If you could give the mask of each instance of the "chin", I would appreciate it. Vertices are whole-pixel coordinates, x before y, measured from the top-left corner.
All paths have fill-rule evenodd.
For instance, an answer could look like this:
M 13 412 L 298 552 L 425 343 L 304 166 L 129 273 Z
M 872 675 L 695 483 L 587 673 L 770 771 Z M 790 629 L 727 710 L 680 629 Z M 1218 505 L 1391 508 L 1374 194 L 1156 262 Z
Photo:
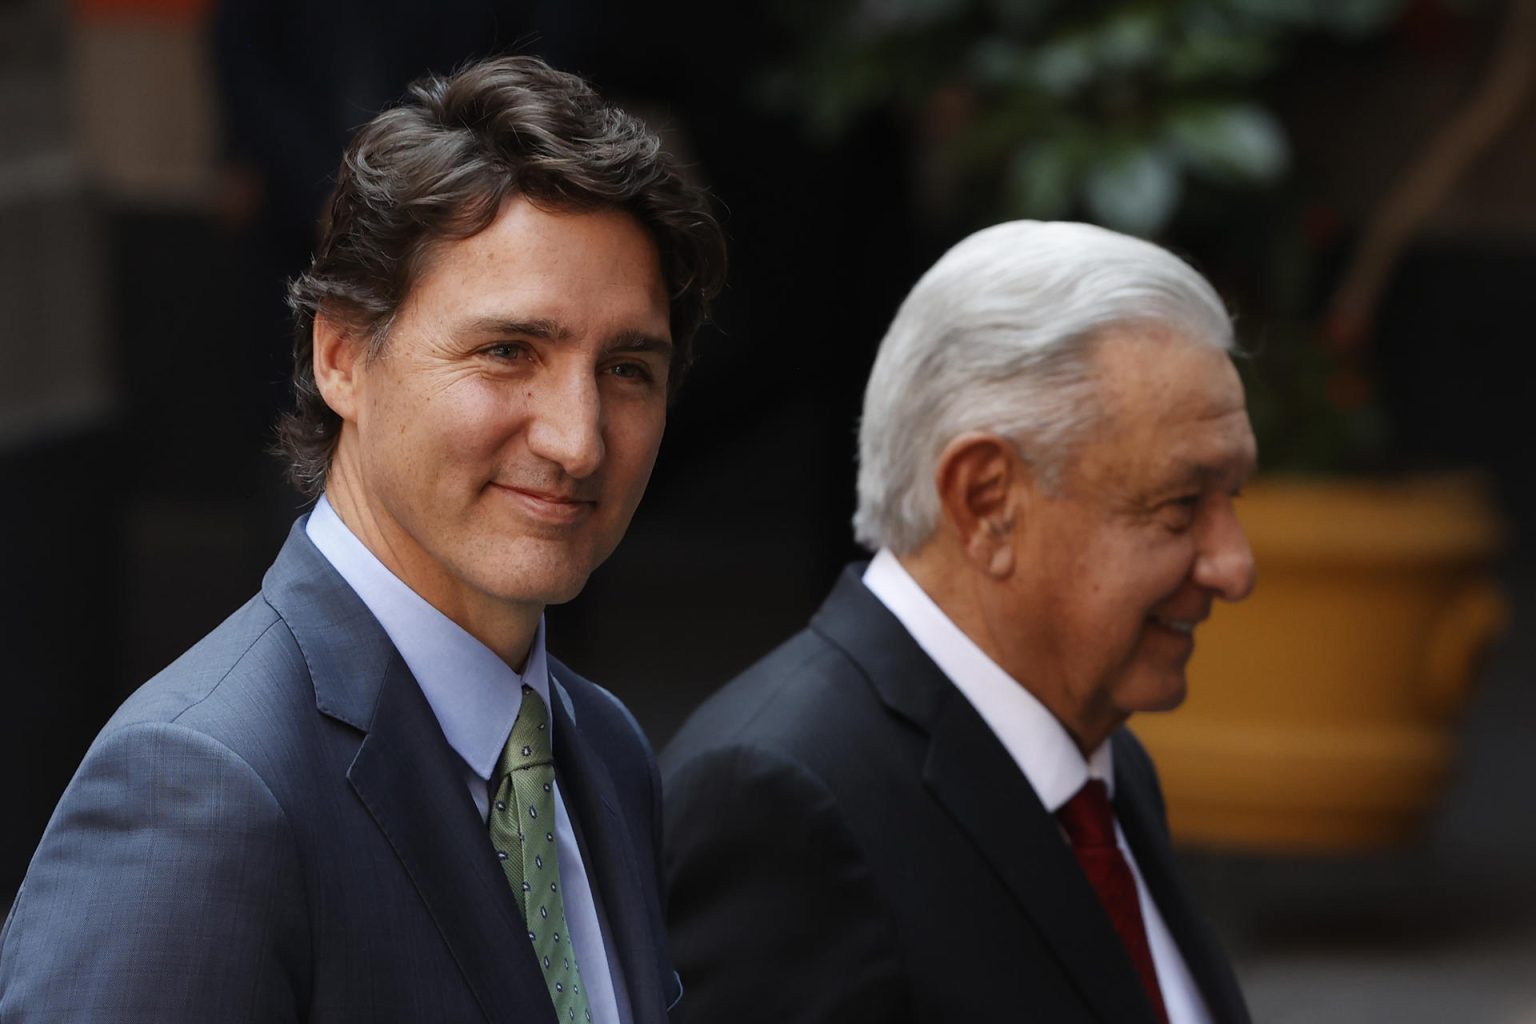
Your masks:
M 1166 712 L 1175 710 L 1183 704 L 1187 696 L 1187 687 L 1181 679 L 1177 687 L 1171 687 L 1157 699 L 1150 701 L 1148 706 L 1145 710 L 1155 712 Z
M 506 602 L 520 604 L 557 605 L 566 603 L 578 596 L 585 587 L 589 574 L 521 579 L 515 586 L 504 586 L 493 590 L 497 597 Z
M 499 567 L 487 567 L 468 580 L 471 585 L 495 601 L 506 604 L 546 606 L 568 602 L 580 593 L 591 572 L 571 569 L 532 569 L 524 564 Z
M 1171 676 L 1163 675 L 1136 688 L 1134 692 L 1126 695 L 1132 698 L 1121 703 L 1131 713 L 1148 713 L 1172 711 L 1182 705 L 1186 698 L 1188 690 L 1185 675 L 1181 672 Z
M 504 603 L 554 605 L 568 602 L 580 594 L 599 561 L 588 549 L 571 550 L 569 545 L 522 545 L 499 552 L 502 557 L 486 560 L 475 574 L 483 591 Z
M 563 585 L 552 585 L 539 596 L 533 599 L 547 606 L 560 605 L 575 599 L 585 588 L 587 577 L 583 577 L 579 580 L 571 581 Z

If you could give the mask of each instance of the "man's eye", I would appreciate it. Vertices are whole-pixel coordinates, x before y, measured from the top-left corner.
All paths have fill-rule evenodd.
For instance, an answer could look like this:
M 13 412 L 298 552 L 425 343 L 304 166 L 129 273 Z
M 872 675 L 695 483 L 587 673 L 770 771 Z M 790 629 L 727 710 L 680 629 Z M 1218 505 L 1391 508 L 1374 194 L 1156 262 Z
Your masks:
M 526 350 L 523 345 L 515 343 L 499 343 L 488 347 L 484 350 L 485 354 L 500 360 L 515 360 L 525 358 Z
M 613 364 L 608 370 L 611 375 L 626 379 L 648 381 L 653 378 L 650 368 L 644 364 L 632 362 Z
M 1182 495 L 1169 500 L 1162 505 L 1160 517 L 1164 525 L 1172 529 L 1181 530 L 1188 528 L 1195 520 L 1201 500 L 1200 494 Z

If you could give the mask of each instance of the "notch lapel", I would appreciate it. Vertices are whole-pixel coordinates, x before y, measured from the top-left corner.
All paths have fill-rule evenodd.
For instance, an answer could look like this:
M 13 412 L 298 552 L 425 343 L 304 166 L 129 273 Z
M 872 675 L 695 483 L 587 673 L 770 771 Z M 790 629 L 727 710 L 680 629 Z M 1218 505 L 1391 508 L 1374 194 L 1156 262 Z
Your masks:
M 846 652 L 860 666 L 882 703 L 929 735 L 922 771 L 925 786 L 1003 883 L 1059 961 L 1064 974 L 1103 1021 L 1113 1024 L 1156 1024 L 1157 1019 L 1129 957 L 1057 825 L 1019 769 L 977 713 L 892 614 L 861 582 L 863 565 L 853 565 L 845 573 L 811 624 L 815 630 Z
M 374 722 L 348 772 L 349 781 L 401 862 L 489 1021 L 555 1020 L 554 1011 L 513 897 L 453 760 L 453 755 L 417 684 L 397 657 L 384 681 Z
M 318 711 L 364 733 L 347 774 L 348 781 L 406 872 L 489 1022 L 555 1021 L 554 1012 L 520 914 L 467 791 L 459 763 L 419 687 L 378 622 L 307 537 L 301 517 L 264 582 L 263 595 L 288 625 L 309 666 Z
M 617 956 L 635 1024 L 663 1024 L 667 1019 L 659 969 L 653 952 L 661 940 L 641 894 L 648 891 L 632 852 L 633 840 L 618 810 L 618 800 L 605 764 L 568 710 L 569 695 L 551 673 L 551 685 L 558 694 L 551 702 L 555 721 L 555 756 L 562 794 L 569 812 L 577 819 L 584 842 L 582 850 L 590 884 L 602 913 L 606 916 L 614 949 L 609 950 L 610 957 Z
M 1007 887 L 1054 952 L 1068 978 L 1104 1022 L 1156 1024 L 1156 1017 L 1128 956 L 1057 825 L 991 732 L 957 692 L 944 702 L 934 722 L 924 772 L 925 783 Z

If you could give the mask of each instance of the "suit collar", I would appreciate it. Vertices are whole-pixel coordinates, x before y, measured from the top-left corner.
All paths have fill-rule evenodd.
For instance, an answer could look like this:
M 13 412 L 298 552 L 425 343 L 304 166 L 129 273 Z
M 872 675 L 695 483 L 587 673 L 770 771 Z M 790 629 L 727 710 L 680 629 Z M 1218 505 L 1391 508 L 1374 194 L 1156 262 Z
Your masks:
M 323 713 L 367 732 L 387 673 L 400 658 L 369 610 L 309 539 L 305 530 L 307 515 L 296 520 L 284 545 L 263 579 L 263 596 L 287 625 L 303 653 L 314 687 L 317 706 Z
M 1106 740 L 1085 760 L 1070 732 L 1040 700 L 990 656 L 950 618 L 888 549 L 881 549 L 862 576 L 861 582 L 889 611 L 979 715 L 1033 788 L 1047 811 L 1054 813 L 1076 794 L 1091 777 L 1103 780 L 1113 793 L 1113 745 Z
M 832 592 L 811 620 L 811 628 L 848 653 L 862 671 L 884 704 L 912 723 L 928 727 L 954 688 L 897 619 L 861 582 L 866 563 L 850 564 L 839 577 Z
M 922 770 L 925 785 L 989 864 L 1034 924 L 1083 998 L 1105 1021 L 1154 1023 L 1156 1019 L 1129 958 L 1052 817 L 991 730 L 883 604 L 861 585 L 862 564 L 847 569 L 812 622 L 812 628 L 842 649 L 860 666 L 880 700 L 891 710 L 924 730 L 929 738 Z
M 531 944 L 506 941 L 524 934 L 525 926 L 464 785 L 461 770 L 421 690 L 374 617 L 308 539 L 300 519 L 263 583 L 263 595 L 291 629 L 309 668 L 319 711 L 364 733 L 346 778 L 408 875 L 489 1021 L 529 1020 L 529 1007 L 550 1006 Z
M 421 688 L 451 746 L 483 780 L 489 781 L 520 709 L 522 684 L 530 686 L 548 706 L 549 692 L 544 622 L 540 617 L 522 673 L 513 670 L 499 655 L 427 601 L 396 575 L 357 537 L 322 495 L 307 520 L 304 533 L 377 620 Z

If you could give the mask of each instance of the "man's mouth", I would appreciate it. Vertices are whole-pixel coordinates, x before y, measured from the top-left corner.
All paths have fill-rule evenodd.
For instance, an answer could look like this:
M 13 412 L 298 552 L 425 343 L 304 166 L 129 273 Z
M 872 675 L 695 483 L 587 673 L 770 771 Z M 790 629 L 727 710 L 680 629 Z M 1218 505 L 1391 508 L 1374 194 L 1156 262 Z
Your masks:
M 597 502 L 583 495 L 500 484 L 491 485 L 516 499 L 525 510 L 539 517 L 558 521 L 578 519 L 591 512 Z
M 1199 619 L 1184 619 L 1156 614 L 1152 614 L 1149 619 L 1157 625 L 1187 635 L 1193 635 L 1195 629 L 1199 623 Z

